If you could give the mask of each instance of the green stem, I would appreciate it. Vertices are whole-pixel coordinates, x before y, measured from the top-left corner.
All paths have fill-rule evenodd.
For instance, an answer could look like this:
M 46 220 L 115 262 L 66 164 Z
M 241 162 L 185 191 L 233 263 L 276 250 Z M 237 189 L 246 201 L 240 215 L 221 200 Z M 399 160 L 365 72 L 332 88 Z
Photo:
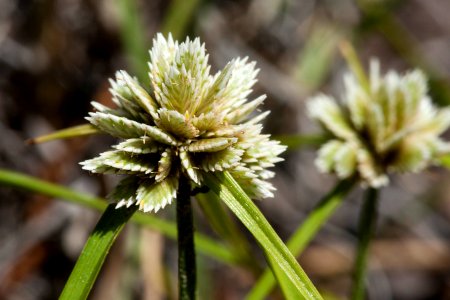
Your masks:
M 178 262 L 179 298 L 181 300 L 193 300 L 196 296 L 196 266 L 194 242 L 194 234 L 193 216 L 190 195 L 190 184 L 187 178 L 182 175 L 180 180 L 176 204 L 177 208 L 178 246 Z
M 287 247 L 295 256 L 299 256 L 308 244 L 317 233 L 322 226 L 331 216 L 342 203 L 346 194 L 350 191 L 357 181 L 354 179 L 349 179 L 338 183 L 319 203 L 307 217 L 300 227 L 296 230 L 287 243 Z M 267 269 L 253 287 L 245 299 L 250 300 L 265 299 L 266 297 L 275 286 L 275 279 L 271 271 Z
M 86 299 L 91 289 L 109 251 L 112 245 L 127 222 L 137 209 L 137 205 L 129 208 L 125 208 L 115 209 L 115 204 L 111 204 L 107 208 L 93 231 L 84 247 L 70 276 L 60 296 L 59 300 L 81 300 Z
M 378 194 L 378 190 L 371 188 L 367 192 L 365 202 L 364 202 L 360 216 L 359 227 L 359 240 L 357 252 L 357 257 L 355 262 L 354 279 L 354 284 L 352 294 L 352 300 L 364 300 L 365 284 L 365 276 L 367 264 L 369 246 L 370 240 L 375 230 L 377 210 Z

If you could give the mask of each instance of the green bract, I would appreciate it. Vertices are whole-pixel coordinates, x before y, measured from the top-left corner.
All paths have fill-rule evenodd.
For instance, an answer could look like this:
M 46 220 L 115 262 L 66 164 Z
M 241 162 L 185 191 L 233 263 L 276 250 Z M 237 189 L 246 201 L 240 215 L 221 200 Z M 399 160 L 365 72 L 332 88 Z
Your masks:
M 265 99 L 264 95 L 251 101 L 247 99 L 256 80 L 257 71 L 254 63 L 248 63 L 246 59 L 235 59 L 228 63 L 222 71 L 211 76 L 205 48 L 198 39 L 181 43 L 174 41 L 170 35 L 167 40 L 159 33 L 150 52 L 150 85 L 145 88 L 134 78 L 130 77 L 125 71 L 116 72 L 116 80 L 111 80 L 111 92 L 117 108 L 109 108 L 93 101 L 93 106 L 97 109 L 87 118 L 97 129 L 124 140 L 108 151 L 95 158 L 82 162 L 83 168 L 96 173 L 128 174 L 118 185 L 110 197 L 118 202 L 118 206 L 138 204 L 142 211 L 157 211 L 175 199 L 180 175 L 184 174 L 196 185 L 202 185 L 202 173 L 228 170 L 249 196 L 257 199 L 273 196 L 272 192 L 274 188 L 267 180 L 275 175 L 266 169 L 282 159 L 277 156 L 284 151 L 285 147 L 261 134 L 262 126 L 260 122 L 267 116 L 268 112 L 253 116 L 249 116 Z
M 373 187 L 377 187 L 388 184 L 388 172 L 418 172 L 437 160 L 441 155 L 449 152 L 450 144 L 444 141 L 439 136 L 450 126 L 450 108 L 439 109 L 433 105 L 427 94 L 426 77 L 421 71 L 416 70 L 401 76 L 391 71 L 384 76 L 380 76 L 379 65 L 377 61 L 372 61 L 370 71 L 369 87 L 367 88 L 352 75 L 346 75 L 345 80 L 345 92 L 343 98 L 344 108 L 340 107 L 333 98 L 323 95 L 316 96 L 308 104 L 308 110 L 311 117 L 319 121 L 333 137 L 320 148 L 316 162 L 317 167 L 324 172 L 335 172 L 339 178 L 347 178 L 357 173 L 367 184 Z

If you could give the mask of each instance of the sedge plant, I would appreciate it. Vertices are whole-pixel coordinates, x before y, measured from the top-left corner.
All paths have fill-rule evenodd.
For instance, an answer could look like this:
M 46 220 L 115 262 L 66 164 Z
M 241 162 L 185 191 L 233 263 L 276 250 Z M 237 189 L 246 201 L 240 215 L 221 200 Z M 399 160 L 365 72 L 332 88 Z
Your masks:
M 313 299 L 322 298 L 292 255 L 250 198 L 257 199 L 272 197 L 275 189 L 269 181 L 276 173 L 267 169 L 283 159 L 278 156 L 287 148 L 263 133 L 261 121 L 267 117 L 268 112 L 254 114 L 255 110 L 265 100 L 265 94 L 252 100 L 248 99 L 256 80 L 257 70 L 254 62 L 238 58 L 231 61 L 219 72 L 211 74 L 205 47 L 198 38 L 193 40 L 187 39 L 183 42 L 174 41 L 170 34 L 167 38 L 158 33 L 150 50 L 149 79 L 145 85 L 124 71 L 118 71 L 110 89 L 115 107 L 108 107 L 96 102 L 91 103 L 95 109 L 87 118 L 91 125 L 82 127 L 87 135 L 96 132 L 109 134 L 120 139 L 119 143 L 97 157 L 81 162 L 82 168 L 93 173 L 120 175 L 122 179 L 108 197 L 112 202 L 88 241 L 61 296 L 62 299 L 86 299 L 108 250 L 124 225 L 138 209 L 146 214 L 155 212 L 176 201 L 179 265 L 178 271 L 179 299 L 196 299 L 196 270 L 193 217 L 191 199 L 192 192 L 206 186 L 221 199 L 249 230 L 260 244 L 271 263 L 275 262 L 282 271 L 284 278 L 293 288 L 293 292 L 298 298 Z
M 441 135 L 450 126 L 450 107 L 439 108 L 434 105 L 428 95 L 426 76 L 421 70 L 414 70 L 401 75 L 393 70 L 381 76 L 379 61 L 372 60 L 368 76 L 359 60 L 355 51 L 351 45 L 344 42 L 341 46 L 341 50 L 351 70 L 344 78 L 344 92 L 340 103 L 332 97 L 322 94 L 308 100 L 307 109 L 309 116 L 320 124 L 324 131 L 322 143 L 318 150 L 315 163 L 320 172 L 336 174 L 340 182 L 316 207 L 306 218 L 287 243 L 288 247 L 295 255 L 299 255 L 327 220 L 341 204 L 346 195 L 357 182 L 367 190 L 359 221 L 359 241 L 354 274 L 354 286 L 352 292 L 352 299 L 364 299 L 365 287 L 365 274 L 370 240 L 375 230 L 378 198 L 380 188 L 389 184 L 389 174 L 412 172 L 419 172 L 431 165 L 445 165 L 450 151 L 450 144 L 442 139 Z M 270 272 L 266 271 L 246 297 L 251 300 L 264 299 L 274 286 L 275 281 Z M 289 285 L 280 284 L 286 299 L 296 299 L 290 293 Z M 277 279 L 281 276 L 275 272 Z
M 441 134 L 447 130 L 450 124 L 450 107 L 439 108 L 434 105 L 428 93 L 426 76 L 421 70 L 414 70 L 401 74 L 391 70 L 382 76 L 379 61 L 371 60 L 368 76 L 352 48 L 347 44 L 343 44 L 342 49 L 353 72 L 344 77 L 344 92 L 341 105 L 332 97 L 325 95 L 319 95 L 310 100 L 308 104 L 309 115 L 320 123 L 325 130 L 330 134 L 331 138 L 319 148 L 316 165 L 321 172 L 334 173 L 339 179 L 346 179 L 357 176 L 362 186 L 367 188 L 367 193 L 361 212 L 359 227 L 359 244 L 355 263 L 354 284 L 351 299 L 364 299 L 364 276 L 367 262 L 369 242 L 375 228 L 379 189 L 389 184 L 389 174 L 412 172 L 417 173 L 432 165 L 439 165 L 444 157 L 450 152 L 450 143 L 442 139 Z

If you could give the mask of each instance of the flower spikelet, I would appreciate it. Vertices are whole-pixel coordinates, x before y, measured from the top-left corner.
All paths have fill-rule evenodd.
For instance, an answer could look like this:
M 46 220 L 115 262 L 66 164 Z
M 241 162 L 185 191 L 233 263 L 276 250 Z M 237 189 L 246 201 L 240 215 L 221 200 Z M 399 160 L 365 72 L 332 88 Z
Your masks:
M 316 165 L 323 172 L 333 172 L 340 178 L 347 178 L 356 174 L 368 185 L 374 187 L 379 187 L 388 184 L 388 173 L 395 172 L 417 172 L 438 161 L 440 156 L 449 152 L 450 145 L 439 137 L 450 126 L 450 108 L 436 108 L 427 94 L 427 85 L 426 78 L 423 72 L 415 70 L 402 75 L 392 71 L 383 76 L 380 75 L 379 64 L 375 59 L 370 66 L 370 76 L 367 89 L 352 73 L 344 77 L 345 88 L 342 107 L 331 97 L 324 95 L 316 96 L 308 102 L 308 111 L 310 116 L 321 124 L 328 133 L 333 137 L 319 149 Z
M 93 101 L 95 110 L 86 119 L 99 130 L 121 139 L 119 143 L 97 157 L 81 163 L 84 169 L 96 173 L 110 173 L 127 175 L 109 196 L 121 206 L 139 205 L 142 211 L 157 211 L 175 200 L 180 176 L 187 176 L 194 185 L 200 186 L 205 172 L 229 171 L 248 194 L 256 200 L 272 196 L 274 188 L 267 180 L 275 175 L 267 169 L 283 159 L 278 157 L 286 148 L 263 134 L 261 122 L 269 113 L 252 114 L 265 99 L 264 95 L 252 100 L 248 98 L 256 81 L 257 70 L 254 63 L 240 58 L 232 60 L 218 73 L 211 75 L 205 48 L 198 38 L 179 43 L 169 35 L 167 39 L 158 34 L 150 51 L 149 82 L 145 87 L 124 71 L 117 72 L 110 89 L 116 108 L 110 108 Z

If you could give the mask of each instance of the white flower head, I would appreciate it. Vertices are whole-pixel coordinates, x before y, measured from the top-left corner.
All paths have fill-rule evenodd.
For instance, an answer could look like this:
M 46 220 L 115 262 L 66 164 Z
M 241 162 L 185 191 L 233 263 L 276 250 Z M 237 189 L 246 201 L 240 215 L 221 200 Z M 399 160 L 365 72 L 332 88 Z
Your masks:
M 335 172 L 339 178 L 347 178 L 356 174 L 369 186 L 378 187 L 387 184 L 389 180 L 387 174 L 391 172 L 418 172 L 435 162 L 442 155 L 450 151 L 450 144 L 442 140 L 439 136 L 450 126 L 450 108 L 436 108 L 427 94 L 426 76 L 421 71 L 415 70 L 404 75 L 400 75 L 392 71 L 383 76 L 380 75 L 378 61 L 371 61 L 369 87 L 365 89 L 363 84 L 352 74 L 345 75 L 345 89 L 342 108 L 333 98 L 323 95 L 316 96 L 308 102 L 308 111 L 310 116 L 318 121 L 333 137 L 320 148 L 316 162 L 317 167 L 323 172 Z
M 166 39 L 158 33 L 150 53 L 149 71 L 150 83 L 145 87 L 124 71 L 116 72 L 116 80 L 111 80 L 111 91 L 116 108 L 109 108 L 93 101 L 93 106 L 97 109 L 87 118 L 97 129 L 124 140 L 96 158 L 82 162 L 83 169 L 96 173 L 128 174 L 119 184 L 110 197 L 118 202 L 118 207 L 136 205 L 143 211 L 157 211 L 175 200 L 180 175 L 187 176 L 194 185 L 201 185 L 204 172 L 229 171 L 251 198 L 259 199 L 272 196 L 274 188 L 267 180 L 275 175 L 266 169 L 282 160 L 279 156 L 286 148 L 261 133 L 262 127 L 260 123 L 269 113 L 251 114 L 265 100 L 265 94 L 249 102 L 248 97 L 256 80 L 257 70 L 254 62 L 248 62 L 247 58 L 231 60 L 219 73 L 211 76 L 205 47 L 198 38 L 179 43 L 170 36 Z

